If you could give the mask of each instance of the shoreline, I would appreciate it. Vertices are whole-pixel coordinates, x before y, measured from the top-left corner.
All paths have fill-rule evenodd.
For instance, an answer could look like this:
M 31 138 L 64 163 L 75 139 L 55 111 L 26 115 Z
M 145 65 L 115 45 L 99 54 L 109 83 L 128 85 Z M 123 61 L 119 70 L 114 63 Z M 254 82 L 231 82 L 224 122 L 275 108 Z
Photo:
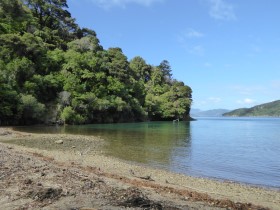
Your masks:
M 164 168 L 165 167 L 160 167 L 151 165 L 151 166 L 144 164 L 115 157 L 111 156 L 111 158 L 119 160 L 121 162 L 125 162 L 132 165 L 138 165 L 141 167 L 146 167 L 153 168 L 159 170 L 166 171 L 171 173 L 180 174 L 183 176 L 186 176 L 195 178 L 212 180 L 218 182 L 225 182 L 238 184 L 250 187 L 262 188 L 270 190 L 273 190 L 280 191 L 280 185 L 279 187 L 275 186 L 260 184 L 249 183 L 244 181 L 244 182 L 236 180 L 232 180 L 223 178 L 217 178 L 217 177 L 193 175 L 188 174 L 169 170 Z M 59 135 L 66 136 L 64 135 L 70 136 L 68 135 L 77 136 L 85 136 L 81 134 L 74 134 L 56 133 L 52 133 L 52 132 L 45 134 L 40 132 L 31 133 L 34 135 Z M 13 132 L 24 133 L 28 133 L 30 132 L 20 131 L 14 130 L 13 127 L 8 127 L 7 125 L 6 129 L 14 131 Z M 105 141 L 99 136 L 92 136 L 94 140 L 98 139 L 101 141 Z M 36 128 L 36 126 L 40 127 L 43 125 L 35 125 Z M 109 155 L 106 156 L 110 157 Z M 54 126 L 49 126 L 52 127 Z M 4 128 L 6 127 L 1 127 Z
M 195 179 L 198 179 L 207 180 L 219 183 L 229 183 L 237 185 L 239 185 L 250 188 L 254 188 L 268 190 L 276 191 L 280 192 L 280 187 L 270 186 L 259 184 L 254 184 L 238 181 L 227 179 L 211 177 L 204 176 L 200 176 L 190 175 L 173 171 L 170 171 L 166 169 L 154 166 L 151 166 L 140 163 L 135 162 L 131 161 L 124 160 L 120 158 L 114 157 L 112 157 L 108 155 L 103 155 L 106 157 L 116 160 L 116 161 L 125 163 L 128 165 L 130 165 L 142 168 L 148 168 L 152 170 L 156 170 L 172 174 L 176 174 L 180 176 L 183 176 Z
M 166 203 L 170 206 L 175 207 L 178 209 L 183 209 L 187 206 L 191 209 L 221 209 L 225 208 L 236 209 L 240 207 L 247 207 L 253 209 L 262 209 L 263 207 L 269 209 L 277 209 L 280 205 L 280 189 L 268 188 L 239 183 L 223 180 L 223 181 L 210 178 L 194 177 L 136 164 L 126 161 L 104 155 L 100 149 L 104 141 L 97 137 L 62 134 L 33 134 L 14 131 L 10 128 L 0 128 L 0 148 L 14 155 L 18 153 L 22 153 L 26 155 L 30 155 L 35 159 L 44 159 L 55 165 L 60 165 L 68 169 L 76 168 L 79 171 L 86 173 L 90 172 L 104 179 L 108 179 L 112 185 L 122 189 L 122 185 L 128 187 L 135 187 L 141 191 L 149 195 L 150 200 L 159 203 Z M 39 148 L 29 148 L 27 144 L 35 140 L 40 142 Z M 79 142 L 86 142 L 91 143 L 90 147 L 90 151 L 80 147 Z M 48 149 L 48 143 L 57 149 L 47 150 L 42 148 L 46 147 Z M 57 205 L 62 205 L 61 201 L 57 200 Z M 54 143 L 59 140 L 63 140 L 63 143 Z M 0 194 L 0 204 L 3 195 Z M 19 142 L 24 145 L 18 145 Z M 16 145 L 13 141 L 17 141 Z

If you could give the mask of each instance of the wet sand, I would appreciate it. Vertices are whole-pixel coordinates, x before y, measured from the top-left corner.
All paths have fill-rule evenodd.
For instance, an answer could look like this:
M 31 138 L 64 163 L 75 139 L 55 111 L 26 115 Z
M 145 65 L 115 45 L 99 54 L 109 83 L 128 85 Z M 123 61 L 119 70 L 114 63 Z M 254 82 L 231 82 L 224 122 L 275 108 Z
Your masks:
M 106 156 L 102 151 L 103 140 L 97 137 L 75 135 L 39 134 L 33 134 L 13 131 L 9 128 L 0 128 L 0 205 L 6 209 L 129 209 L 280 209 L 280 191 L 276 189 L 270 189 L 223 181 L 219 181 L 203 178 L 197 178 L 169 172 L 127 162 Z

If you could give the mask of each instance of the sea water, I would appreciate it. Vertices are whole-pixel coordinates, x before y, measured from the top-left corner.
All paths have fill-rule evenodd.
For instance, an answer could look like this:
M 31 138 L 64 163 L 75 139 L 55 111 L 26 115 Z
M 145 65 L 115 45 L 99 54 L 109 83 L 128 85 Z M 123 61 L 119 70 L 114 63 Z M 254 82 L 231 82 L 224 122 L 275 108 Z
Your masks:
M 187 122 L 155 122 L 133 123 L 109 124 L 96 124 L 76 126 L 48 127 L 17 127 L 18 130 L 33 132 L 50 133 L 65 133 L 91 135 L 99 136 L 104 139 L 106 143 L 103 149 L 106 154 L 125 160 L 188 175 L 233 181 L 276 188 L 280 188 L 280 118 L 200 118 L 195 121 Z

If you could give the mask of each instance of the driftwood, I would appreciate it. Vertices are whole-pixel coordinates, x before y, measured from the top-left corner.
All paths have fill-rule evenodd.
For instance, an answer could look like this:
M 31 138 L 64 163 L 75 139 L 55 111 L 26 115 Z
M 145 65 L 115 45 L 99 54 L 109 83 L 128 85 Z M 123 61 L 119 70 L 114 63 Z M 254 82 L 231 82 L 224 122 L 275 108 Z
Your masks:
M 138 178 L 143 179 L 149 181 L 155 181 L 155 180 L 151 178 L 151 175 L 143 176 L 136 176 L 133 170 L 130 169 L 130 174 L 135 177 Z
M 138 178 L 150 181 L 156 181 L 150 177 L 152 176 L 151 175 L 147 175 L 149 176 L 139 177 Z

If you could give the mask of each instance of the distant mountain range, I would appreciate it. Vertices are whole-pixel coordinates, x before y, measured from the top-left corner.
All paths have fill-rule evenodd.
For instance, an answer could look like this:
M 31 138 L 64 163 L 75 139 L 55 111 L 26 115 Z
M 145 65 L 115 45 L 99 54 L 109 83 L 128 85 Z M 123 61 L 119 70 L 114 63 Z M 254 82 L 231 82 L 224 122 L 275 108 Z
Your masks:
M 191 109 L 190 113 L 191 117 L 220 117 L 225 113 L 230 111 L 231 110 L 223 109 L 216 109 L 203 111 L 199 109 Z
M 242 108 L 238 109 L 228 112 L 224 113 L 223 116 L 264 116 L 279 117 L 280 115 L 280 100 L 279 100 L 268 103 L 266 103 L 259 105 L 255 106 L 251 108 Z

